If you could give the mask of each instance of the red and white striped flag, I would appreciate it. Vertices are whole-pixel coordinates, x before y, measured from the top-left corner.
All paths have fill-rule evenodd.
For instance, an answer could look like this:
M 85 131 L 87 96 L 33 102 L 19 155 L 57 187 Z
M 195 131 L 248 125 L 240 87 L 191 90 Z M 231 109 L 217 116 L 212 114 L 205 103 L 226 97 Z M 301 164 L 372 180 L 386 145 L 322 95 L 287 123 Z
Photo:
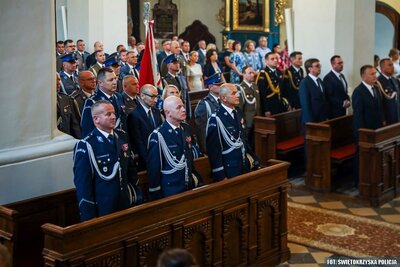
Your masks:
M 146 84 L 152 84 L 157 87 L 159 85 L 160 81 L 157 74 L 157 60 L 156 56 L 154 39 L 153 30 L 153 25 L 154 21 L 145 21 L 146 35 L 145 50 L 141 61 L 139 78 L 139 84 L 140 88 Z

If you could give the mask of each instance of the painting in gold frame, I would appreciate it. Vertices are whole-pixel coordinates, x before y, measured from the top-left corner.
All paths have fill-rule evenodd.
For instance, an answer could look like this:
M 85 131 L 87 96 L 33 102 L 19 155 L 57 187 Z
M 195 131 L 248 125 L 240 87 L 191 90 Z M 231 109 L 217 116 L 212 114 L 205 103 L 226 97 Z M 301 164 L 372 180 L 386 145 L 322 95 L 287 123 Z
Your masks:
M 260 31 L 269 32 L 269 0 L 233 0 L 233 30 L 239 30 Z

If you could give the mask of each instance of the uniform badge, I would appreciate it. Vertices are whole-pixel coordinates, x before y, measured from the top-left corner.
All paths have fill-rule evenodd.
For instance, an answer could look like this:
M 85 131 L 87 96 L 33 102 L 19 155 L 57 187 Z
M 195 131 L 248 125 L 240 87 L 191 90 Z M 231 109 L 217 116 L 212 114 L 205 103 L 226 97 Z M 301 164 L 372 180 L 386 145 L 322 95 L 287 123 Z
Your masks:
M 98 142 L 104 143 L 102 142 L 104 142 L 102 137 L 101 136 L 97 136 L 97 138 Z
M 103 167 L 103 172 L 107 172 L 108 170 L 108 168 L 107 167 Z
M 169 129 L 168 132 L 171 133 L 172 133 L 172 129 Z
M 224 112 L 224 115 L 227 116 L 229 114 L 226 112 Z
M 65 109 L 64 107 L 64 113 L 68 112 L 67 111 L 66 107 Z

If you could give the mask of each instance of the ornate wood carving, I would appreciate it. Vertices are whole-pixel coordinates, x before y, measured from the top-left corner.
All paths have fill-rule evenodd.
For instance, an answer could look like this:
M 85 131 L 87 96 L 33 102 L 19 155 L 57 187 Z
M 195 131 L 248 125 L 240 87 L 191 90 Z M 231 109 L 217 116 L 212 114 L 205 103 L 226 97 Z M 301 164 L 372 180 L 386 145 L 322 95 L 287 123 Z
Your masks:
M 89 267 L 117 267 L 121 266 L 121 253 L 117 253 L 119 254 L 109 255 L 97 258 L 91 262 L 86 263 L 86 266 Z
M 149 261 L 147 260 L 152 258 L 148 255 L 155 253 L 155 255 L 157 255 L 164 250 L 169 247 L 171 247 L 171 241 L 169 237 L 170 236 L 164 235 L 163 236 L 145 241 L 139 244 L 139 252 L 140 266 L 147 266 L 148 262 Z

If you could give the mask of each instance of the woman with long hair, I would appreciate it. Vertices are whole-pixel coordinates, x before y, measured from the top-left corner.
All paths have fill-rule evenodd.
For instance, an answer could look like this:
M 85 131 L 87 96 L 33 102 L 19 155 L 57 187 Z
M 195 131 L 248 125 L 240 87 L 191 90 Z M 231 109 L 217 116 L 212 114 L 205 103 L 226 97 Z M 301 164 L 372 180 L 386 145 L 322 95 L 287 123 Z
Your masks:
M 206 63 L 203 70 L 204 79 L 206 79 L 209 77 L 210 77 L 216 73 L 220 73 L 222 81 L 225 82 L 222 71 L 222 67 L 220 63 L 218 61 L 218 54 L 216 49 L 211 49 L 207 51 L 206 56 Z

